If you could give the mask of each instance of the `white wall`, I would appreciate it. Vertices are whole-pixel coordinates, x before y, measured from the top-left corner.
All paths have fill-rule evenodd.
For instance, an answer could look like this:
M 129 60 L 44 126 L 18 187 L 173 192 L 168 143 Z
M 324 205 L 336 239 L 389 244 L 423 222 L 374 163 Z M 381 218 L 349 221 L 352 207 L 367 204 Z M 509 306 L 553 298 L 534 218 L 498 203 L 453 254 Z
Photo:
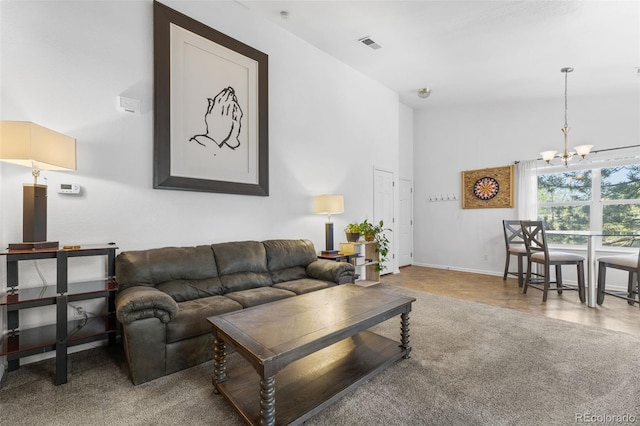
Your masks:
M 342 230 L 347 223 L 373 216 L 373 166 L 379 165 L 398 173 L 398 95 L 258 16 L 233 1 L 168 1 L 164 3 L 269 55 L 269 113 L 270 197 L 262 197 L 152 189 L 153 126 L 153 84 L 152 1 L 84 1 L 1 2 L 1 119 L 32 121 L 77 138 L 77 172 L 42 172 L 50 187 L 48 205 L 48 239 L 75 244 L 116 242 L 122 251 L 170 245 L 190 245 L 250 239 L 310 238 L 319 250 L 324 246 L 324 217 L 312 214 L 312 197 L 322 193 L 342 193 L 345 197 L 345 213 L 334 217 L 336 241 L 344 240 Z M 8 243 L 21 241 L 22 182 L 30 182 L 30 170 L 7 163 L 0 170 L 0 242 L 4 248 Z M 118 94 L 142 100 L 142 114 L 124 113 L 115 108 Z M 63 182 L 79 183 L 84 190 L 81 196 L 59 195 L 52 188 Z M 39 285 L 38 275 L 29 270 L 21 271 L 28 285 Z
M 515 161 L 539 158 L 539 152 L 548 149 L 562 150 L 563 143 L 564 105 L 561 98 L 548 100 L 526 100 L 504 104 L 478 104 L 423 109 L 415 112 L 414 201 L 415 205 L 414 264 L 495 274 L 501 275 L 504 267 L 504 245 L 501 220 L 506 219 L 517 219 L 515 209 L 462 209 L 459 197 L 457 201 L 428 202 L 428 194 L 461 194 L 461 171 L 509 165 Z M 591 143 L 598 149 L 640 144 L 640 97 L 635 87 L 628 94 L 585 98 L 570 98 L 569 119 L 570 130 L 569 139 L 570 146 Z
M 170 244 L 194 244 L 220 241 L 282 237 L 308 237 L 319 247 L 323 242 L 323 218 L 313 215 L 311 206 L 313 194 L 344 192 L 347 212 L 335 219 L 338 231 L 350 220 L 372 215 L 372 176 L 366 172 L 374 162 L 396 170 L 398 154 L 398 99 L 396 94 L 266 21 L 261 20 L 234 2 L 166 2 L 172 7 L 270 55 L 270 197 L 258 197 L 152 189 L 152 1 L 124 2 L 3 2 L 2 27 L 3 42 L 2 119 L 31 120 L 77 138 L 78 168 L 76 172 L 45 172 L 50 186 L 73 180 L 85 189 L 82 197 L 63 196 L 49 191 L 49 239 L 75 243 L 116 241 L 122 249 L 142 248 Z M 3 244 L 21 239 L 20 224 L 21 183 L 29 180 L 29 171 L 14 165 L 4 165 L 2 175 Z M 120 93 L 143 100 L 143 114 L 135 115 L 118 111 L 114 105 Z
M 400 150 L 399 155 L 399 179 L 413 180 L 414 170 L 414 126 L 413 109 L 403 104 L 400 104 L 400 123 L 399 128 L 400 132 L 399 141 Z
M 408 219 L 403 214 L 400 201 L 401 193 L 401 180 L 407 181 L 413 183 L 414 173 L 414 113 L 413 109 L 403 104 L 400 104 L 399 119 L 400 123 L 399 130 L 400 128 L 399 144 L 400 148 L 399 157 L 399 174 L 397 178 L 395 189 L 396 198 L 398 201 L 398 208 L 396 212 L 395 235 L 395 248 L 396 256 L 394 264 L 395 268 L 394 272 L 400 272 L 399 266 L 402 260 L 401 255 L 402 249 L 406 246 L 411 254 L 413 251 L 413 240 L 410 223 L 405 225 L 401 222 Z M 404 226 L 409 226 L 408 231 L 404 234 Z M 414 217 L 411 213 L 410 217 Z

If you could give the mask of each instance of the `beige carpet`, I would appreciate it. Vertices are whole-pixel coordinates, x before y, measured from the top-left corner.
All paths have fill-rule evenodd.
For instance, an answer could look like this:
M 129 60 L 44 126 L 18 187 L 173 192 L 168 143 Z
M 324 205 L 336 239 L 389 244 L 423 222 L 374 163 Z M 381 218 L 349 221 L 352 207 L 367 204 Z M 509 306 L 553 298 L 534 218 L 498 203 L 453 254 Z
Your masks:
M 308 425 L 530 425 L 576 424 L 583 420 L 635 420 L 640 423 L 640 340 L 629 335 L 519 312 L 381 284 L 375 289 L 416 296 L 410 322 L 411 328 L 412 358 L 398 362 L 308 421 Z M 241 425 L 239 418 L 224 400 L 211 390 L 211 362 L 135 387 L 128 378 L 126 363 L 120 347 L 111 349 L 99 348 L 71 355 L 69 383 L 57 387 L 52 384 L 53 360 L 28 365 L 7 374 L 0 389 L 0 424 L 14 425 Z M 400 325 L 398 317 L 375 327 L 378 332 L 397 339 Z M 236 353 L 229 356 L 230 367 L 241 360 Z

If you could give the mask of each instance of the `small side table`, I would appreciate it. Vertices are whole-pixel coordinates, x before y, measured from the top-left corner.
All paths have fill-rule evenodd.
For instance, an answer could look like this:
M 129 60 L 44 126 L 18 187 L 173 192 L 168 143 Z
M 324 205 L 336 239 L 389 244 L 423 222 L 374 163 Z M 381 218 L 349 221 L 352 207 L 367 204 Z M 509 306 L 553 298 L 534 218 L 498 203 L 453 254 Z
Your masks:
M 353 259 L 359 256 L 359 254 L 357 253 L 344 254 L 342 253 L 337 253 L 333 254 L 322 254 L 318 255 L 318 258 L 321 259 L 331 260 L 339 262 L 346 262 L 353 263 L 352 259 Z

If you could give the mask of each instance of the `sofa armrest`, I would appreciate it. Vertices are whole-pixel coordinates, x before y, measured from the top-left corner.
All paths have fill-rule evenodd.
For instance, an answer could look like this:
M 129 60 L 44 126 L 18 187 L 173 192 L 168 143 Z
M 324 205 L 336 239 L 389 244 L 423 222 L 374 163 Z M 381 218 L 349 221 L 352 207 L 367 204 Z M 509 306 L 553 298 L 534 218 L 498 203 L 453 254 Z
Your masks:
M 353 283 L 354 279 L 355 268 L 351 263 L 345 262 L 338 262 L 320 259 L 314 261 L 307 266 L 306 272 L 309 277 L 338 284 Z
M 133 286 L 119 292 L 116 301 L 116 315 L 118 320 L 124 324 L 129 324 L 136 320 L 155 317 L 160 319 L 161 323 L 168 323 L 177 315 L 179 310 L 177 302 L 169 295 L 155 288 L 146 286 Z

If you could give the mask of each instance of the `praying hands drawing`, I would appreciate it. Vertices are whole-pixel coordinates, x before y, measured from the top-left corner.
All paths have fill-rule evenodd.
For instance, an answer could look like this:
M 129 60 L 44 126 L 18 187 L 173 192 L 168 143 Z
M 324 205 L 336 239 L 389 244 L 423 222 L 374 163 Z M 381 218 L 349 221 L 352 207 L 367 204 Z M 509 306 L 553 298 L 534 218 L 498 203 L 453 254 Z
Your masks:
M 208 97 L 208 107 L 204 117 L 206 132 L 205 134 L 194 135 L 188 141 L 194 141 L 201 145 L 206 147 L 209 141 L 213 141 L 221 148 L 225 145 L 234 150 L 240 146 L 239 136 L 241 131 L 241 121 L 243 114 L 234 91 L 233 87 L 226 87 L 212 99 Z

